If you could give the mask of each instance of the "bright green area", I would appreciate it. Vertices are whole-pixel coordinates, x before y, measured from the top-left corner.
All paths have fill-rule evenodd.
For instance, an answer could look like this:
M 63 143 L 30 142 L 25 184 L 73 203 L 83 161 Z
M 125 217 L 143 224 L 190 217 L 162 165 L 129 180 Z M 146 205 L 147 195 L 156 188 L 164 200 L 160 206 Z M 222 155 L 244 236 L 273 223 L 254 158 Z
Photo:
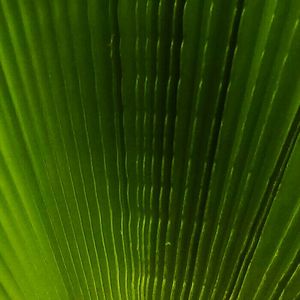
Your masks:
M 0 0 L 0 300 L 62 299 L 130 299 L 273 300 L 300 300 L 300 49 L 300 0 Z

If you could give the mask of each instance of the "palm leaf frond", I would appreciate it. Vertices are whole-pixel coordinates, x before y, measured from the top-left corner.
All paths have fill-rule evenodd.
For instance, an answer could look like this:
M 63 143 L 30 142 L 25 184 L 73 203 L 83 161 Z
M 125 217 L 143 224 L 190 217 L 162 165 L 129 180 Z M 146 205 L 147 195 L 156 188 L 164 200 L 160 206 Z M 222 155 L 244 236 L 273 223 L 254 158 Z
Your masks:
M 300 29 L 299 24 L 300 2 L 296 0 L 159 0 L 0 0 L 0 299 L 263 299 L 298 299 L 300 295 L 300 184 L 300 108 Z

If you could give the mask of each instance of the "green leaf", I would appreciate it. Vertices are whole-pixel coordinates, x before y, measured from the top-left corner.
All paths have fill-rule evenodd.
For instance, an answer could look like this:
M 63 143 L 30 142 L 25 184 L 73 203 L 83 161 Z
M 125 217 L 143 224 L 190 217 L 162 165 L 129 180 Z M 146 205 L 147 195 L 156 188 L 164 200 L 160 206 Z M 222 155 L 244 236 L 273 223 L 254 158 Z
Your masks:
M 0 299 L 202 299 L 273 299 L 298 299 L 300 295 L 300 187 L 298 183 L 300 176 L 300 31 L 299 24 L 300 4 L 298 0 L 76 0 L 0 0 Z

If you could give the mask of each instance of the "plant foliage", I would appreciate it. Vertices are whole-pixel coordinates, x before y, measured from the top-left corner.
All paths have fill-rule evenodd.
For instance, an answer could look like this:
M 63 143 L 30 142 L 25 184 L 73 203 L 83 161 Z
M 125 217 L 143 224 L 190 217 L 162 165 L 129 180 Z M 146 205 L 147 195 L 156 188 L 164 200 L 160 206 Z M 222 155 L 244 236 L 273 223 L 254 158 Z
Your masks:
M 0 0 L 0 299 L 22 300 L 43 299 L 179 299 L 300 300 L 300 72 L 300 0 Z

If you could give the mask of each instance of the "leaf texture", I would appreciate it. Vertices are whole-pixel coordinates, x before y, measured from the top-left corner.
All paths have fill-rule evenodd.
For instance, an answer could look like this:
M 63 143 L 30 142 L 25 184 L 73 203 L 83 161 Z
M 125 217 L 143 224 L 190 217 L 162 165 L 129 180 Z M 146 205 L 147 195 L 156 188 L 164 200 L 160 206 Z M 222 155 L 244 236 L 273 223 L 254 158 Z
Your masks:
M 300 139 L 300 28 L 299 24 L 300 4 L 298 0 L 81 0 L 0 0 L 0 299 L 159 299 L 231 299 L 278 299 L 291 300 L 300 298 Z

